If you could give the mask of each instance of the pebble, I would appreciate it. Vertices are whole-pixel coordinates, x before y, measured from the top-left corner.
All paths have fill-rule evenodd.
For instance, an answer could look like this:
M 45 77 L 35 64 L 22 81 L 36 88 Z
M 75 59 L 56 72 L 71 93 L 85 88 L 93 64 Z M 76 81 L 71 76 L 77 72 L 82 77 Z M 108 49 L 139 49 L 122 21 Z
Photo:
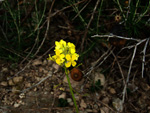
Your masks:
M 72 99 L 71 98 L 67 98 L 67 102 L 70 103 L 72 102 Z
M 120 98 L 115 98 L 114 100 L 113 98 L 112 104 L 115 109 L 119 112 L 122 112 L 123 108 L 123 105 L 122 100 L 118 99 Z
M 42 61 L 38 59 L 37 59 L 33 61 L 32 65 L 35 66 L 42 65 Z
M 41 74 L 44 70 L 44 68 L 43 67 L 39 67 L 38 69 Z
M 13 82 L 16 84 L 21 83 L 23 81 L 23 77 L 21 76 L 19 77 L 15 77 L 13 78 Z
M 14 107 L 16 108 L 20 106 L 20 104 L 18 103 L 14 103 Z
M 72 102 L 70 102 L 69 105 L 72 106 L 75 104 Z
M 108 97 L 104 97 L 106 98 L 102 99 L 102 102 L 106 104 L 110 103 L 109 102 L 109 98 Z
M 4 86 L 8 86 L 8 83 L 6 81 L 2 81 L 0 84 L 0 85 Z
M 19 98 L 23 99 L 24 97 L 25 99 L 25 94 L 23 93 L 22 92 L 19 96 Z
M 94 111 L 91 109 L 87 109 L 85 110 L 89 113 L 92 113 Z
M 43 72 L 44 74 L 48 74 L 48 70 L 45 70 L 44 68 Z
M 81 111 L 78 113 L 89 113 L 86 111 Z
M 36 86 L 33 90 L 33 91 L 37 91 L 37 87 Z
M 116 90 L 113 88 L 109 88 L 109 92 L 112 94 L 116 94 Z
M 95 107 L 93 108 L 97 110 L 98 109 L 98 105 L 96 103 L 93 107 Z
M 12 71 L 10 71 L 10 75 L 14 75 L 14 72 Z
M 60 66 L 58 64 L 54 63 L 53 63 L 52 67 L 56 70 L 56 72 L 59 70 Z
M 110 113 L 109 110 L 109 108 L 107 107 L 103 107 L 101 108 L 100 109 L 101 113 Z
M 51 60 L 47 60 L 47 62 L 49 66 L 53 64 L 53 61 Z
M 20 92 L 19 88 L 20 89 L 18 86 L 14 86 L 13 88 L 12 86 L 12 92 L 15 93 L 19 93 Z
M 31 87 L 33 85 L 30 83 L 26 82 L 25 86 L 27 87 Z
M 11 78 L 8 82 L 9 85 L 11 86 L 15 85 L 13 81 L 12 80 Z
M 61 95 L 60 94 L 58 98 L 60 99 L 61 98 L 66 99 L 66 93 L 64 91 Z
M 102 74 L 98 72 L 95 73 L 95 77 L 94 81 L 97 82 L 99 80 L 100 80 L 102 87 L 105 83 L 105 76 Z
M 6 72 L 4 73 L 8 72 L 8 68 L 4 67 L 2 67 L 1 72 Z
M 81 108 L 87 108 L 87 104 L 85 103 L 83 99 L 82 98 L 80 105 Z
M 48 64 L 47 60 L 44 60 L 42 64 L 43 66 L 44 64 L 44 66 Z

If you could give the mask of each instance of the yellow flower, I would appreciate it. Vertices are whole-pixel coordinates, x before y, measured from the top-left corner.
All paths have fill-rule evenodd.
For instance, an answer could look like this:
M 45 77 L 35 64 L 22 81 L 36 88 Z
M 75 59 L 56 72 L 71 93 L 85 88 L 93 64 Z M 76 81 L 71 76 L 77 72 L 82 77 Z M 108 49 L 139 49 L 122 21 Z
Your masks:
M 55 50 L 55 55 L 51 57 L 50 54 L 48 60 L 52 60 L 54 61 L 59 65 L 66 66 L 67 68 L 71 66 L 72 65 L 73 67 L 76 66 L 76 60 L 78 60 L 79 55 L 76 53 L 75 46 L 74 44 L 69 42 L 67 43 L 63 40 L 58 41 L 60 42 L 56 41 L 55 44 L 56 45 L 55 48 L 54 52 Z
M 63 52 L 66 47 L 66 42 L 64 40 L 60 40 L 60 42 L 56 41 L 55 44 L 56 45 L 55 50 L 59 50 L 61 54 Z
M 72 64 L 73 67 L 77 65 L 76 64 L 75 60 L 77 59 L 76 55 L 72 55 L 68 54 L 66 56 L 67 61 L 66 61 L 65 65 L 68 69 Z
M 66 47 L 66 42 L 64 40 L 60 40 L 60 44 L 64 47 Z
M 65 60 L 64 59 L 65 55 L 64 54 L 60 54 L 60 52 L 58 51 L 55 53 L 57 54 L 52 57 L 54 60 L 54 62 L 55 60 L 58 65 L 62 65 L 62 64 Z
M 68 42 L 69 49 L 70 48 L 75 48 L 75 45 L 72 43 Z
M 70 53 L 72 54 L 76 52 L 75 49 L 75 45 L 72 43 L 68 42 L 68 45 Z

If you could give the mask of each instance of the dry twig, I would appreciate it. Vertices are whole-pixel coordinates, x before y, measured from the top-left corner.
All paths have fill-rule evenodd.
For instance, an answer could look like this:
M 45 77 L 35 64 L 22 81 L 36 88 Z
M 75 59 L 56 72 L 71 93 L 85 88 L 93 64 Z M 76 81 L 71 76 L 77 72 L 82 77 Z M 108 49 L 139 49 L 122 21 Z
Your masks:
M 96 10 L 100 1 L 101 0 L 97 0 L 96 4 L 93 11 L 92 15 L 88 24 L 85 30 L 85 32 L 82 40 L 81 47 L 81 51 L 83 51 L 85 39 L 87 35 L 88 30 L 92 21 L 94 17 L 95 11 L 96 13 Z

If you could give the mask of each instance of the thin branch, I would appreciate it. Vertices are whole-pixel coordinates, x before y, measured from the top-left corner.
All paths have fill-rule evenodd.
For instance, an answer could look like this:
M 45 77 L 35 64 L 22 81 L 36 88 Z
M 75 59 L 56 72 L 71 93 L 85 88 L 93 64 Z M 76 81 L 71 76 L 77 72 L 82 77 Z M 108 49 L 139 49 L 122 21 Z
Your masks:
M 88 24 L 85 30 L 85 31 L 81 44 L 81 51 L 83 51 L 84 45 L 83 47 L 85 40 L 85 39 L 87 35 L 88 30 L 92 21 L 94 17 L 94 15 L 98 6 L 98 5 L 100 1 L 101 0 L 97 0 L 96 4 L 93 11 L 92 15 Z
M 148 43 L 150 38 L 148 38 L 145 44 L 145 46 L 143 50 L 143 55 L 142 68 L 142 79 L 144 75 L 144 70 L 145 60 L 145 56 Z
M 94 38 L 98 37 L 103 38 L 105 37 L 110 38 L 118 38 L 122 39 L 135 41 L 140 42 L 141 40 L 140 39 L 132 38 L 133 37 L 130 38 L 121 36 L 115 35 L 111 33 L 112 34 L 106 35 L 94 35 L 90 37 Z
M 114 57 L 118 65 L 120 72 L 121 73 L 124 85 L 125 85 L 126 82 L 125 81 L 124 75 L 121 67 L 117 59 L 117 58 L 113 52 L 112 50 L 111 53 Z
M 97 66 L 98 63 L 100 64 L 98 66 L 100 66 L 107 58 L 111 54 L 109 52 L 111 50 L 109 49 L 104 54 L 98 58 L 98 60 L 96 60 L 90 68 L 88 68 L 88 72 L 86 72 L 86 74 L 84 76 L 86 76 L 89 75 L 95 68 Z M 103 61 L 100 63 L 99 62 L 103 59 Z M 108 53 L 109 53 L 109 54 Z
M 85 5 L 77 14 L 72 20 L 73 21 L 78 15 L 79 17 L 79 15 L 87 6 L 90 2 L 92 0 L 89 0 L 87 4 L 85 4 Z

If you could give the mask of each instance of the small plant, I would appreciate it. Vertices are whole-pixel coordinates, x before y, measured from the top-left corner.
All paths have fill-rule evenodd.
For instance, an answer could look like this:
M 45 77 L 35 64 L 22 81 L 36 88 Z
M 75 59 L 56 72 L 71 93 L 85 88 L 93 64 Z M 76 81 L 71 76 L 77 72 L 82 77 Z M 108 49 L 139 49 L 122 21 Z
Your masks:
M 66 99 L 61 98 L 58 100 L 59 104 L 58 102 L 58 107 L 67 107 L 68 105 L 68 103 Z
M 149 19 L 147 16 L 147 15 L 149 12 L 150 5 L 150 1 L 144 2 L 140 0 L 135 1 L 137 2 L 133 1 L 129 1 L 125 3 L 127 7 L 123 7 L 123 3 L 122 5 L 119 0 L 116 0 L 116 2 L 123 16 L 124 22 L 126 29 L 128 32 L 129 36 L 134 36 L 138 37 L 140 34 L 140 33 L 144 27 L 145 28 L 147 26 L 146 24 Z
M 92 83 L 92 85 L 90 87 L 90 91 L 92 92 L 96 92 L 100 90 L 101 88 L 102 90 L 103 85 L 102 87 L 101 82 L 102 81 L 98 80 L 94 83 Z
M 67 69 L 72 66 L 75 67 L 77 63 L 75 62 L 77 61 L 79 56 L 76 52 L 75 46 L 74 44 L 69 42 L 67 44 L 64 40 L 60 40 L 60 42 L 56 41 L 55 44 L 56 45 L 55 48 L 55 55 L 51 57 L 51 56 L 50 54 L 48 60 L 51 60 L 55 62 L 59 65 L 63 67 L 65 71 L 67 78 L 70 90 L 74 103 L 76 110 L 77 113 L 78 113 L 78 108 L 76 103 L 76 99 L 75 99 L 74 95 L 70 81 L 68 74 L 69 70 Z

